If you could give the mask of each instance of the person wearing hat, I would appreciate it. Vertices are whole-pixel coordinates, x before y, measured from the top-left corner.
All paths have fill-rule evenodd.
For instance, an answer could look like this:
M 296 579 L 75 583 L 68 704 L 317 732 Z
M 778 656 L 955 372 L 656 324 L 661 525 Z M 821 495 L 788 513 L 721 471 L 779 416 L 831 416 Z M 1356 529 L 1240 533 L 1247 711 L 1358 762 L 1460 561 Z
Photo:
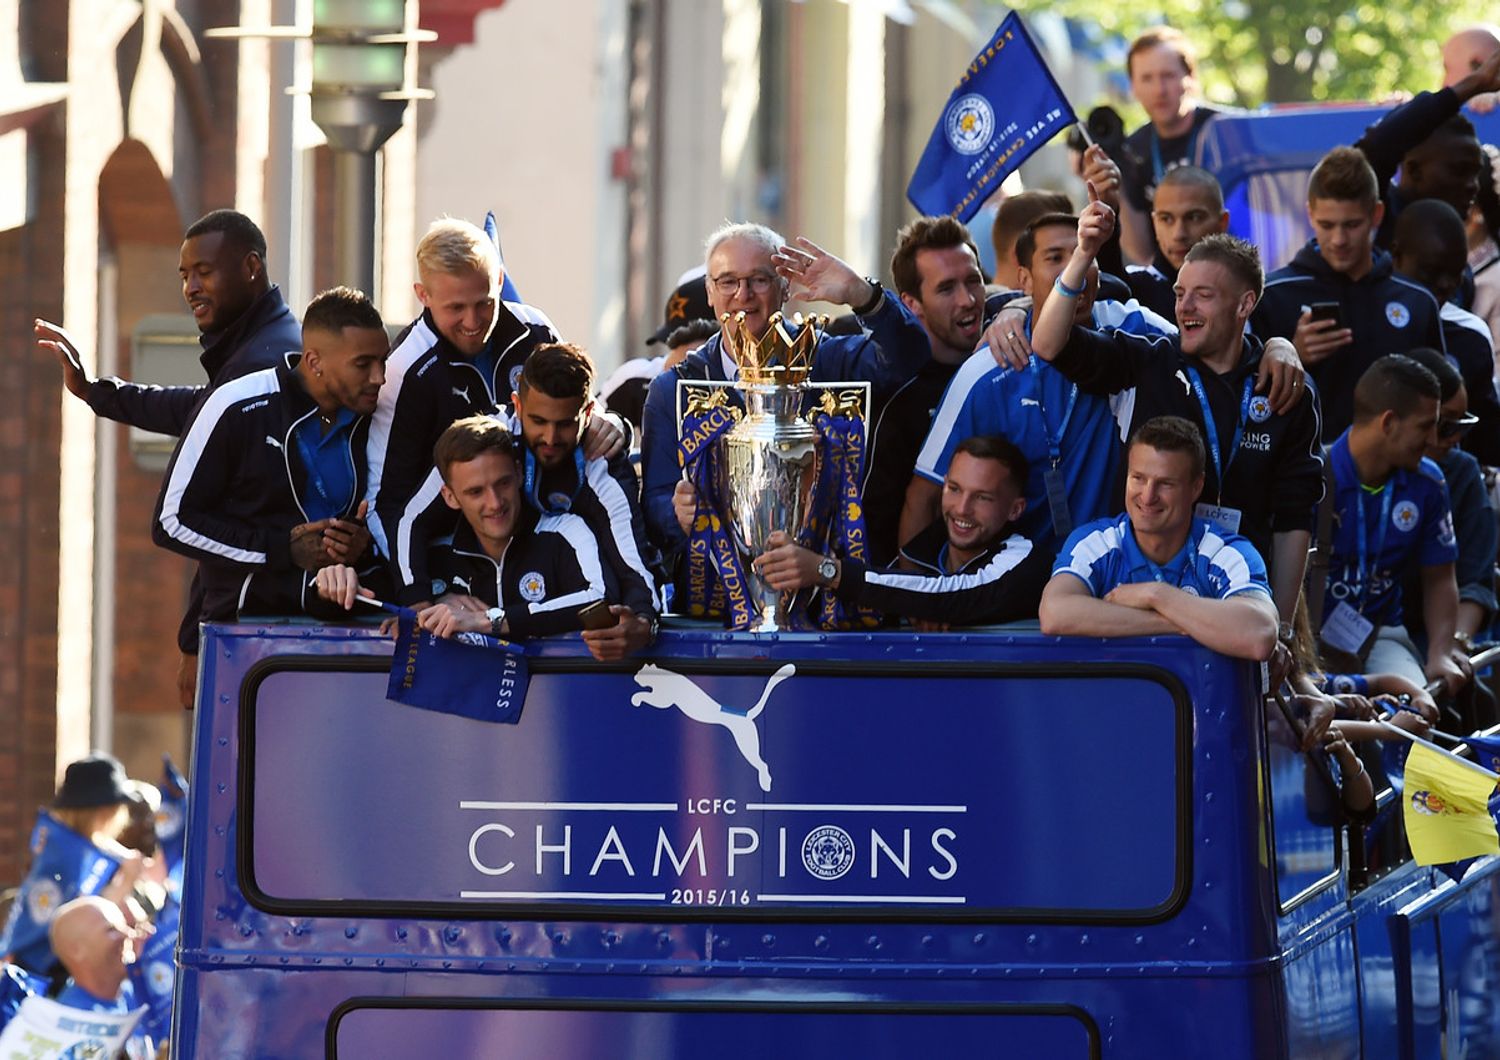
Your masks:
M 646 341 L 646 346 L 666 346 L 666 353 L 626 360 L 605 382 L 599 395 L 608 410 L 629 420 L 639 432 L 641 427 L 646 393 L 652 379 L 677 365 L 691 352 L 717 333 L 718 325 L 707 296 L 703 266 L 698 266 L 683 274 L 666 303 L 663 324 Z
M 61 904 L 81 895 L 98 895 L 118 905 L 129 923 L 145 918 L 131 896 L 145 863 L 141 853 L 124 848 L 118 838 L 130 820 L 128 806 L 134 796 L 122 764 L 111 755 L 98 751 L 69 764 L 51 806 L 40 811 L 30 842 L 32 862 L 14 902 L 0 940 L 0 953 L 24 969 L 39 974 L 52 974 L 56 960 L 47 939 L 47 926 Z

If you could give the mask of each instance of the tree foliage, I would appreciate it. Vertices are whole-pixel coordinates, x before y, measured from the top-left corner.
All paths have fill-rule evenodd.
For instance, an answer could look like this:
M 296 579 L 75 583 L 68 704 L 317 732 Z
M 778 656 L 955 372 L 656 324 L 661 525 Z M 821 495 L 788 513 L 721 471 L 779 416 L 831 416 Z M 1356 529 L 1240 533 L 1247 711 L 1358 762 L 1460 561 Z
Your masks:
M 1496 17 L 1492 6 L 1473 0 L 1195 0 L 1121 0 L 1107 5 L 1093 0 L 1015 0 L 1011 5 L 1022 11 L 1047 11 L 1072 17 L 1129 39 L 1151 25 L 1166 23 L 1184 31 L 1200 49 L 1200 77 L 1207 98 L 1246 107 L 1272 102 L 1379 100 L 1397 92 L 1416 92 L 1442 84 L 1441 44 L 1454 29 Z

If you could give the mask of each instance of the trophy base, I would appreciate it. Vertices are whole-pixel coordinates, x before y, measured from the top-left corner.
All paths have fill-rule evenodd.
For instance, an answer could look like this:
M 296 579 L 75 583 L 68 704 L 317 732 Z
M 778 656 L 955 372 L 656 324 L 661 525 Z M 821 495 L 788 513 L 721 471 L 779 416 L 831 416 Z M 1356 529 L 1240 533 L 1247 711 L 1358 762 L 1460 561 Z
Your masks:
M 769 633 L 792 632 L 792 625 L 789 615 L 781 611 L 779 607 L 767 607 L 758 612 L 755 618 L 745 631 L 752 633 Z

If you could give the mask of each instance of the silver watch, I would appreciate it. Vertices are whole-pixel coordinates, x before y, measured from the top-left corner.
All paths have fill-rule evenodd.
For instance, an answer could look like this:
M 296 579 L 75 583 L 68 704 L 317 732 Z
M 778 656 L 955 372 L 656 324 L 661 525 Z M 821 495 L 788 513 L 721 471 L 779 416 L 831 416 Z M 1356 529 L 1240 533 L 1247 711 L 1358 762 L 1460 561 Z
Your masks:
M 504 608 L 496 606 L 488 609 L 485 613 L 486 618 L 490 621 L 490 632 L 493 637 L 500 638 L 502 634 L 502 628 L 505 616 Z
M 820 561 L 817 567 L 816 572 L 821 583 L 825 586 L 831 585 L 839 573 L 839 568 L 836 560 L 831 557 L 824 556 Z

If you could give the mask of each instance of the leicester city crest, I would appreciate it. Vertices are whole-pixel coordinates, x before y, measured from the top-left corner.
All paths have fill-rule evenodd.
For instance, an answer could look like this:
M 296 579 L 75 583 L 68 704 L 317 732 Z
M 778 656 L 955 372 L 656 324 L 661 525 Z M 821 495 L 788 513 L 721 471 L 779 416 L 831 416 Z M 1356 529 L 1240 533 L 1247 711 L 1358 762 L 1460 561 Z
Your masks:
M 837 826 L 825 825 L 814 829 L 805 839 L 802 849 L 803 866 L 814 876 L 823 880 L 832 880 L 844 876 L 853 865 L 855 854 L 853 840 L 845 830 Z
M 516 365 L 509 370 L 509 384 L 512 392 L 518 392 L 520 380 L 524 365 Z
M 57 883 L 50 879 L 43 879 L 34 881 L 26 890 L 25 899 L 27 911 L 34 922 L 40 925 L 49 923 L 53 914 L 62 902 L 62 893 Z
M 1411 318 L 1410 310 L 1402 302 L 1392 300 L 1385 305 L 1385 315 L 1389 323 L 1395 328 L 1404 328 L 1409 322 Z
M 546 596 L 546 584 L 543 575 L 537 571 L 530 571 L 522 575 L 519 585 L 519 592 L 523 599 L 531 603 L 541 602 Z
M 1249 418 L 1256 423 L 1263 423 L 1271 417 L 1272 409 L 1269 399 L 1263 395 L 1254 395 L 1249 403 L 1248 412 Z
M 1419 517 L 1419 510 L 1416 504 L 1408 500 L 1403 500 L 1395 505 L 1392 511 L 1392 522 L 1397 529 L 1403 532 L 1410 532 L 1416 527 Z
M 988 100 L 977 94 L 968 94 L 951 103 L 945 118 L 945 131 L 950 144 L 960 154 L 973 155 L 983 151 L 989 144 L 996 128 L 994 112 Z

